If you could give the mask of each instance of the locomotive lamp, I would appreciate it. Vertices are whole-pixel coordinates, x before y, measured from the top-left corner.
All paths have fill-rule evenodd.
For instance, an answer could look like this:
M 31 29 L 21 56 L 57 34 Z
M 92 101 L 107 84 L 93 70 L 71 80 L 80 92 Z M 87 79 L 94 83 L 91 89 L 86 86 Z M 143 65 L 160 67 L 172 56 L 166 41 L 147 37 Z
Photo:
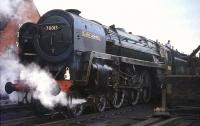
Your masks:
M 67 92 L 69 91 L 72 85 L 73 81 L 71 80 L 70 79 L 70 74 L 69 67 L 66 67 L 65 70 L 64 76 L 64 80 L 59 80 L 57 81 L 59 86 L 62 91 Z
M 69 69 L 67 66 L 66 69 L 64 76 L 65 81 L 66 80 L 70 80 L 70 76 Z

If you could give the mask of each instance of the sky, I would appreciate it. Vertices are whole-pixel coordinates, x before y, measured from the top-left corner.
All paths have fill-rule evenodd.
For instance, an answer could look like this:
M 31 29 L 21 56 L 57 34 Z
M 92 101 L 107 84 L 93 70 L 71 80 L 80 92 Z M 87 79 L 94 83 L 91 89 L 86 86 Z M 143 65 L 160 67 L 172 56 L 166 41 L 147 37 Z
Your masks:
M 105 25 L 109 26 L 114 24 L 118 27 L 125 28 L 126 31 L 131 32 L 136 35 L 140 35 L 144 36 L 149 39 L 157 40 L 164 44 L 169 40 L 171 41 L 171 45 L 176 49 L 189 55 L 200 43 L 200 0 L 33 0 L 41 15 L 42 15 L 46 12 L 53 9 L 78 9 L 83 13 L 79 14 L 86 19 L 95 20 Z

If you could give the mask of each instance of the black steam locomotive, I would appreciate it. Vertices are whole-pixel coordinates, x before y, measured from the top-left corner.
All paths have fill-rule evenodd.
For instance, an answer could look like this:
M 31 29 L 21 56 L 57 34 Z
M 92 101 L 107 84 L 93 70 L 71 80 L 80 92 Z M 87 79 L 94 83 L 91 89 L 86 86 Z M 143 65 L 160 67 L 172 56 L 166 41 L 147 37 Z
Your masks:
M 63 83 L 59 83 L 62 90 L 92 101 L 95 108 L 99 112 L 104 111 L 107 104 L 111 105 L 115 108 L 120 108 L 124 102 L 134 105 L 140 101 L 146 103 L 148 103 L 152 97 L 159 96 L 162 79 L 164 74 L 183 74 L 187 73 L 185 66 L 187 65 L 187 61 L 184 55 L 172 49 L 157 42 L 148 39 L 142 36 L 138 36 L 127 32 L 121 28 L 117 28 L 113 25 L 108 27 L 96 21 L 86 19 L 80 16 L 79 17 L 80 11 L 73 9 L 67 10 L 52 10 L 43 15 L 40 19 L 37 24 L 27 23 L 22 26 L 19 32 L 19 38 L 20 56 L 23 63 L 34 62 L 45 68 L 48 68 L 57 81 Z M 80 114 L 81 109 L 78 109 L 75 114 Z

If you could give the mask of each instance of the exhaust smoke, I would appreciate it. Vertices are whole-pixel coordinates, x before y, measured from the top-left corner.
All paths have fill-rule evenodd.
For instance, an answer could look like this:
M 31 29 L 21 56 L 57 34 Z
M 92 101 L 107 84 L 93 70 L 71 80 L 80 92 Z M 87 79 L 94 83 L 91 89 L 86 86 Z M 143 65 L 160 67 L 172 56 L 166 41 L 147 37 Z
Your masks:
M 46 107 L 50 109 L 54 107 L 58 104 L 65 106 L 69 106 L 68 105 L 72 107 L 73 105 L 80 104 L 86 102 L 84 99 L 68 99 L 67 94 L 64 92 L 60 91 L 57 82 L 52 76 L 49 71 L 41 69 L 38 65 L 33 63 L 26 65 L 21 64 L 18 57 L 17 53 L 17 49 L 13 47 L 12 47 L 7 50 L 1 55 L 0 56 L 0 92 L 1 96 L 6 94 L 5 89 L 5 85 L 8 81 L 14 84 L 16 80 L 21 80 L 31 88 L 29 89 L 35 89 L 30 91 L 34 99 L 36 99 L 40 100 L 41 104 Z M 14 101 L 18 101 L 20 97 L 20 93 L 16 92 L 14 92 L 9 95 L 10 100 Z
M 22 14 L 27 11 L 30 7 L 30 4 L 27 2 L 30 2 L 31 4 L 32 0 L 26 1 L 28 0 L 1 0 L 0 9 L 0 16 L 5 19 L 9 21 L 10 20 L 15 20 L 19 23 L 23 23 L 24 18 L 23 20 L 23 18 L 28 17 L 32 17 L 30 15 L 32 14 L 27 14 L 23 17 L 19 14 Z M 18 11 L 20 8 L 20 13 L 18 13 Z M 27 21 L 30 19 L 26 18 Z

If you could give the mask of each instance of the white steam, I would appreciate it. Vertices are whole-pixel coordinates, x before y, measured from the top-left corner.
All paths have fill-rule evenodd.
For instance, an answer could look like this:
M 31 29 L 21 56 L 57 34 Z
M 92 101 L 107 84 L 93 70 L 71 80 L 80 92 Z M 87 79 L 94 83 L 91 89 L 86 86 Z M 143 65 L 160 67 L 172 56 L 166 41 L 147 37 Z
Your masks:
M 57 83 L 49 72 L 42 69 L 36 64 L 32 63 L 26 66 L 20 63 L 17 54 L 17 50 L 14 48 L 10 48 L 2 55 L 0 55 L 0 95 L 4 95 L 6 94 L 5 90 L 5 86 L 6 82 L 10 82 L 15 83 L 16 80 L 23 80 L 24 84 L 26 84 L 32 89 L 33 89 L 31 93 L 32 93 L 34 99 L 38 99 L 44 106 L 48 108 L 52 108 L 56 105 L 58 104 L 66 106 L 68 105 L 72 105 L 84 103 L 86 101 L 83 99 L 72 99 L 72 101 L 69 100 L 66 93 L 61 91 L 57 96 L 53 95 L 52 92 L 54 92 L 57 86 L 58 86 Z M 21 95 L 16 95 L 16 92 L 14 92 L 10 95 L 9 96 L 10 100 L 17 101 L 18 101 L 20 97 L 19 96 Z
M 0 0 L 0 4 L 1 2 L 0 7 L 0 15 L 3 15 L 4 17 L 11 18 L 15 17 L 17 9 L 20 4 L 23 4 L 21 3 L 25 1 L 23 0 Z
M 0 19 L 7 21 L 15 20 L 18 24 L 23 24 L 25 22 L 31 22 L 33 21 L 32 17 L 33 15 L 33 17 L 37 15 L 37 13 L 36 15 L 37 11 L 35 7 L 34 9 L 34 3 L 33 5 L 32 0 L 0 0 Z M 32 12 L 27 12 L 31 9 Z

